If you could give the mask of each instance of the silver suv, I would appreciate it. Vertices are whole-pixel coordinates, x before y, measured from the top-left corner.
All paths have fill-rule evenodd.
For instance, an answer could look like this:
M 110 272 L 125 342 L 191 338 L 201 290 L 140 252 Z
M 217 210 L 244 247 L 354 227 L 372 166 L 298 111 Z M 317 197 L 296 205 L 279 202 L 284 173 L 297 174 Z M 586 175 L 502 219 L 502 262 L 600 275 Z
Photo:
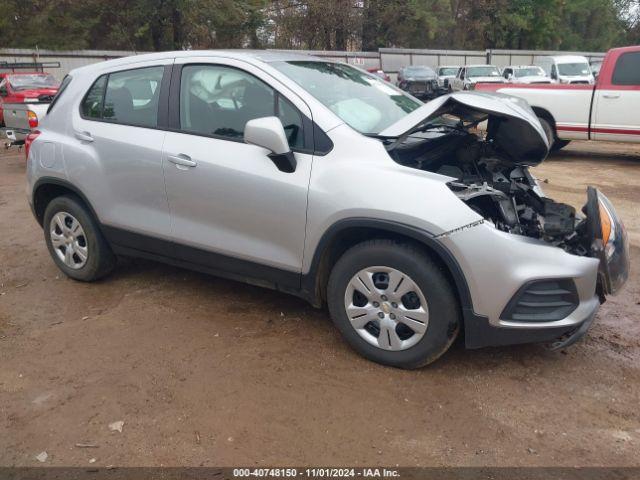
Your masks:
M 628 277 L 628 247 L 624 228 L 606 197 L 590 188 L 583 214 L 545 197 L 526 167 L 540 163 L 548 153 L 548 141 L 534 113 L 520 100 L 506 96 L 459 92 L 424 104 L 373 75 L 348 65 L 306 56 L 261 52 L 208 51 L 151 54 L 109 61 L 74 70 L 65 80 L 40 128 L 27 141 L 29 200 L 54 262 L 69 277 L 86 282 L 101 278 L 115 268 L 117 255 L 144 257 L 293 293 L 320 307 L 327 305 L 333 321 L 351 346 L 367 358 L 388 365 L 411 369 L 432 362 L 444 353 L 463 330 L 467 348 L 529 342 L 547 342 L 558 348 L 574 342 L 587 330 L 604 296 L 618 291 Z

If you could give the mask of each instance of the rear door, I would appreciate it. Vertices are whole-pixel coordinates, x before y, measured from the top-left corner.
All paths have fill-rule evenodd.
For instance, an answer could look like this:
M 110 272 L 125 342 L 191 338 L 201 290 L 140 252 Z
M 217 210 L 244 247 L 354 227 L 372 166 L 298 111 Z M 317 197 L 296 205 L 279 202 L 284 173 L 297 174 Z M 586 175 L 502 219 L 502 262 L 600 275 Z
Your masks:
M 611 59 L 614 64 L 613 73 L 605 72 L 601 75 L 595 92 L 593 114 L 591 128 L 591 139 L 630 142 L 640 142 L 640 51 L 620 53 L 617 59 Z
M 298 282 L 302 264 L 306 218 L 307 194 L 312 162 L 311 148 L 312 134 L 310 126 L 311 112 L 305 103 L 283 85 L 258 68 L 238 60 L 206 57 L 200 58 L 176 59 L 171 89 L 170 123 L 174 131 L 168 132 L 164 147 L 163 162 L 172 220 L 172 235 L 176 245 L 176 253 L 182 260 L 203 265 L 245 278 L 268 277 L 270 273 L 284 272 L 278 283 Z M 249 120 L 273 115 L 280 116 L 297 162 L 297 169 L 292 173 L 281 172 L 267 156 L 269 152 L 260 147 L 243 143 L 244 124 Z
M 96 79 L 80 104 L 79 114 L 74 115 L 72 135 L 74 154 L 64 155 L 68 173 L 74 183 L 82 186 L 86 194 L 90 199 L 102 223 L 106 225 L 114 243 L 140 247 L 145 250 L 155 251 L 154 243 L 144 239 L 150 237 L 168 239 L 170 235 L 170 219 L 162 167 L 162 147 L 166 134 L 160 127 L 159 113 L 162 95 L 168 99 L 169 66 L 173 59 L 163 61 L 140 64 L 102 75 Z

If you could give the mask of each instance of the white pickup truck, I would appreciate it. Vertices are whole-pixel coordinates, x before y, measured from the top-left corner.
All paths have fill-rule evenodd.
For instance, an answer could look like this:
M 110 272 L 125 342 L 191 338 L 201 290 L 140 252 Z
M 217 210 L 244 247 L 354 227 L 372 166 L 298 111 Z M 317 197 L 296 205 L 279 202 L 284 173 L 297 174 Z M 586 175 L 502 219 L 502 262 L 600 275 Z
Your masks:
M 573 140 L 592 140 L 622 142 L 640 142 L 640 46 L 613 49 L 606 53 L 597 81 L 595 85 L 577 85 L 555 84 L 547 85 L 489 84 L 477 84 L 475 89 L 481 91 L 493 91 L 520 97 L 529 103 L 538 116 L 552 144 L 553 149 L 560 149 Z
M 4 121 L 5 125 L 3 129 L 5 135 L 12 143 L 19 144 L 23 142 L 30 131 L 36 129 L 41 119 L 46 115 L 50 102 L 32 102 L 28 103 L 6 103 L 3 105 L 4 113 Z

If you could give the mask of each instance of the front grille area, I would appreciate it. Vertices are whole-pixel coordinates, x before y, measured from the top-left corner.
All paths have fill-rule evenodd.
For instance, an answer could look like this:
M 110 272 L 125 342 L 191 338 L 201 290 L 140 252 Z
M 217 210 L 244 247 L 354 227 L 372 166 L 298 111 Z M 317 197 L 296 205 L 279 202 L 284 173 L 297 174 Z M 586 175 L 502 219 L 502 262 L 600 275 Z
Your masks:
M 519 289 L 501 314 L 501 320 L 528 322 L 545 322 L 561 320 L 567 316 L 577 308 L 579 300 L 574 282 L 570 279 L 555 279 L 551 280 L 538 280 L 527 283 Z
M 409 92 L 412 93 L 417 93 L 430 92 L 432 89 L 432 84 L 431 82 L 423 81 L 414 81 L 409 84 Z

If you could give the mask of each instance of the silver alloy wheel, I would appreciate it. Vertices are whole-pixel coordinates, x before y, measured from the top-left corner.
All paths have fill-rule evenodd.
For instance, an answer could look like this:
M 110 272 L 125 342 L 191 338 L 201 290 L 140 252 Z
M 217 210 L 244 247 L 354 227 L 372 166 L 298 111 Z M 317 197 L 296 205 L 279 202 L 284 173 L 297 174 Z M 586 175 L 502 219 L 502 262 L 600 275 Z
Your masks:
M 424 295 L 418 286 L 409 276 L 394 268 L 383 266 L 372 266 L 362 270 L 352 277 L 345 291 L 344 302 L 347 315 L 353 327 L 360 336 L 370 344 L 385 350 L 398 351 L 407 349 L 419 342 L 427 331 L 429 319 L 428 306 Z
M 57 212 L 51 220 L 49 232 L 51 242 L 53 249 L 60 260 L 68 267 L 74 269 L 80 269 L 85 265 L 89 255 L 87 241 L 84 230 L 78 220 L 70 214 L 66 212 Z

